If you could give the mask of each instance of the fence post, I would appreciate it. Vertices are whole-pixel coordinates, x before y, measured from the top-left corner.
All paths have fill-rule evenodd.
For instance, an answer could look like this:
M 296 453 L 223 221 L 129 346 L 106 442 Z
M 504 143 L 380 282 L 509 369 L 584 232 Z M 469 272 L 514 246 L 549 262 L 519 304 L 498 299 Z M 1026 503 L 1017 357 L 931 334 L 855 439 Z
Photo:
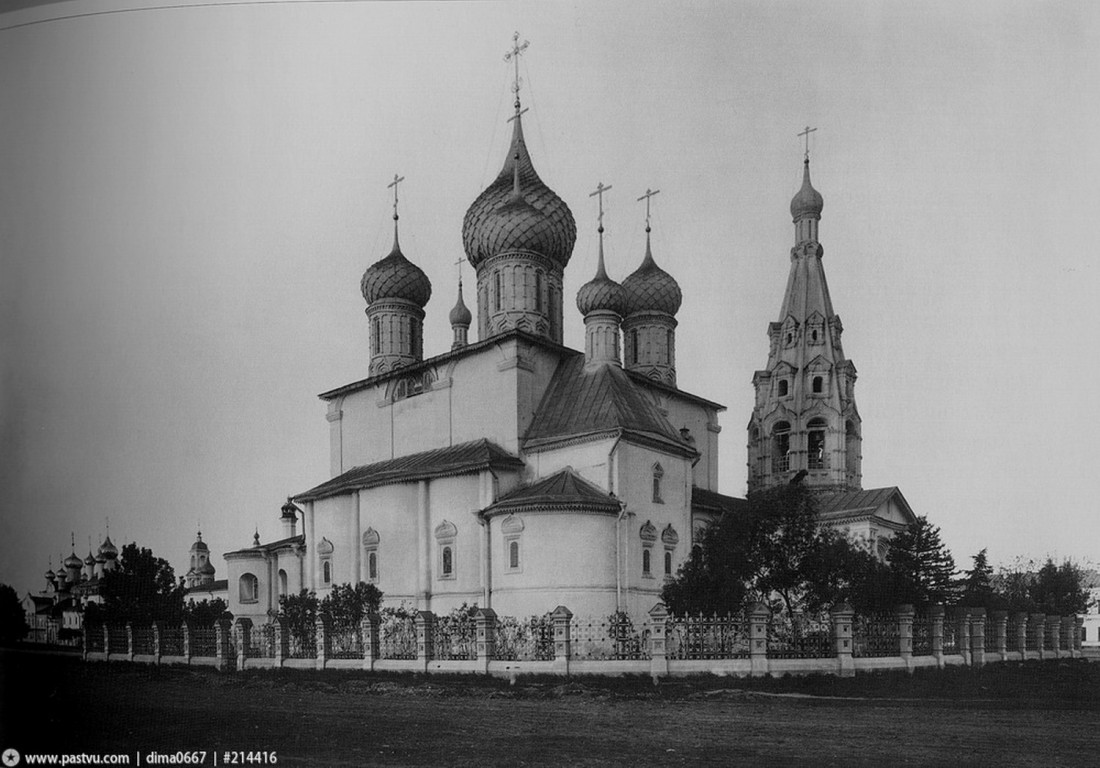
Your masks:
M 182 653 L 186 664 L 190 665 L 192 656 L 191 647 L 192 643 L 191 630 L 191 625 L 186 619 L 181 623 L 182 647 Z
M 1075 621 L 1073 616 L 1062 616 L 1060 619 L 1060 646 L 1066 656 L 1074 657 L 1073 632 Z
M 904 660 L 907 671 L 912 671 L 913 629 L 915 610 L 913 604 L 902 604 L 896 608 L 896 616 L 898 627 L 899 656 Z
M 832 609 L 831 614 L 831 620 L 836 656 L 838 664 L 838 676 L 843 677 L 850 677 L 855 675 L 852 641 L 852 628 L 854 612 L 851 606 L 845 602 Z
M 650 622 L 650 655 L 651 663 L 650 667 L 651 677 L 656 685 L 660 677 L 668 676 L 667 643 L 667 623 L 669 614 L 666 606 L 659 601 L 649 612 Z
M 479 608 L 475 614 L 476 632 L 476 648 L 479 672 L 488 673 L 490 663 L 495 657 L 496 622 L 497 614 L 490 608 Z
M 1074 614 L 1074 624 L 1073 646 L 1075 657 L 1082 657 L 1082 651 L 1084 616 Z
M 433 633 L 436 615 L 429 611 L 418 611 L 415 617 L 415 623 L 417 639 L 417 651 L 418 671 L 427 672 L 429 664 L 434 655 L 433 640 Z
M 380 617 L 378 613 L 368 612 L 362 617 L 360 629 L 363 647 L 363 668 L 368 671 L 372 671 L 376 662 L 380 657 Z
M 768 641 L 767 632 L 770 615 L 768 607 L 763 602 L 757 602 L 748 611 L 751 675 L 755 677 L 767 675 L 769 666 L 767 655 Z
M 944 633 L 945 607 L 941 604 L 932 604 L 928 609 L 931 652 L 938 668 L 943 668 L 945 664 L 943 651 Z
M 82 654 L 81 652 L 82 661 L 87 661 L 89 650 L 89 637 L 92 631 L 90 626 L 86 623 L 84 623 L 81 628 L 82 638 Z
M 1028 628 L 1039 659 L 1045 658 L 1045 615 L 1040 613 L 1030 613 L 1028 619 Z
M 225 670 L 228 666 L 231 660 L 230 649 L 230 634 L 232 626 L 230 620 L 226 619 L 220 619 L 214 622 L 215 632 L 216 660 L 216 668 L 220 671 Z
M 554 668 L 555 673 L 568 676 L 569 672 L 571 652 L 571 624 L 572 612 L 564 606 L 558 605 L 551 614 L 553 626 L 554 647 L 555 651 Z
M 273 654 L 275 667 L 279 668 L 283 667 L 285 661 L 289 655 L 289 628 L 285 619 L 278 615 L 274 620 L 275 633 Z
M 986 609 L 982 607 L 970 608 L 971 644 L 971 652 L 972 664 L 977 667 L 983 666 L 985 662 Z
M 957 625 L 957 639 L 959 652 L 963 659 L 964 664 L 968 666 L 972 665 L 971 644 L 971 628 L 970 609 L 964 607 L 955 609 L 956 613 L 954 619 Z
M 1059 639 L 1061 620 L 1059 616 L 1051 615 L 1047 615 L 1046 618 L 1047 639 L 1051 649 L 1053 658 L 1058 658 L 1061 656 Z
M 126 657 L 128 661 L 133 661 L 134 655 L 134 650 L 133 627 L 131 622 L 127 622 L 125 626 L 126 631 L 127 643 Z
M 104 643 L 104 648 L 105 660 L 109 660 L 111 652 L 110 635 L 108 624 L 105 623 L 102 628 Z
M 1020 660 L 1027 660 L 1027 639 L 1029 635 L 1029 614 L 1023 611 L 1014 613 L 1014 619 L 1016 623 L 1016 628 L 1017 642 L 1020 656 Z
M 986 632 L 993 631 L 994 652 L 998 654 L 999 659 L 1003 661 L 1007 659 L 1007 634 L 1008 610 L 994 610 L 989 612 L 989 619 Z
M 236 619 L 234 630 L 236 634 L 237 648 L 237 671 L 243 671 L 245 667 L 251 638 L 252 620 L 242 617 Z
M 315 621 L 315 642 L 316 664 L 316 669 L 325 669 L 328 660 L 331 655 L 331 634 L 332 626 L 330 617 L 326 615 L 319 615 Z
M 154 664 L 160 664 L 163 653 L 162 642 L 162 634 L 164 627 L 164 622 L 157 620 L 152 623 L 153 645 Z

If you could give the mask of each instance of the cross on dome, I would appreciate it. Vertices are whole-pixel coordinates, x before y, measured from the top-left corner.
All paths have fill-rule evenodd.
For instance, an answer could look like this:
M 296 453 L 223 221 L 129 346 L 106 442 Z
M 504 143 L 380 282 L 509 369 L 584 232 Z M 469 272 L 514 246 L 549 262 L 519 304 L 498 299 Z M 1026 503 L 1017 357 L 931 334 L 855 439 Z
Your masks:
M 810 126 L 806 126 L 804 130 L 797 135 L 800 137 L 804 137 L 805 141 L 805 159 L 809 160 L 808 159 L 809 152 L 808 151 L 809 144 L 810 134 L 817 131 L 817 128 L 811 128 Z
M 519 75 L 519 58 L 529 46 L 529 41 L 525 41 L 519 45 L 520 32 L 516 31 L 513 37 L 513 47 L 504 55 L 504 61 L 508 62 L 510 61 L 514 62 L 515 70 L 515 77 L 512 88 L 516 98 L 515 102 L 516 118 L 521 114 L 519 93 L 522 85 L 522 81 Z
M 637 201 L 645 200 L 646 204 L 646 231 L 650 232 L 650 199 L 661 191 L 659 190 L 652 190 L 647 188 L 646 193 L 637 199 Z

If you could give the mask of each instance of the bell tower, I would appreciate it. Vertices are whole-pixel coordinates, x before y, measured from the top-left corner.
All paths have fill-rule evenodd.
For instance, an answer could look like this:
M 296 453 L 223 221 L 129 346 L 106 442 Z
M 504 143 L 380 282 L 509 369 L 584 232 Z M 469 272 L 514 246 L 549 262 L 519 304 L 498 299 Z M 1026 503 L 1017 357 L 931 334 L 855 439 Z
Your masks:
M 770 347 L 766 367 L 754 373 L 755 402 L 748 428 L 748 493 L 787 483 L 800 471 L 805 471 L 804 484 L 815 489 L 834 491 L 861 490 L 861 423 L 854 397 L 855 365 L 845 357 L 841 343 L 842 326 L 840 317 L 834 312 L 822 264 L 823 250 L 817 235 L 824 199 L 811 185 L 807 145 L 802 185 L 790 204 L 796 242 L 790 253 L 791 268 L 778 320 L 768 325 Z M 808 137 L 813 128 L 799 135 Z

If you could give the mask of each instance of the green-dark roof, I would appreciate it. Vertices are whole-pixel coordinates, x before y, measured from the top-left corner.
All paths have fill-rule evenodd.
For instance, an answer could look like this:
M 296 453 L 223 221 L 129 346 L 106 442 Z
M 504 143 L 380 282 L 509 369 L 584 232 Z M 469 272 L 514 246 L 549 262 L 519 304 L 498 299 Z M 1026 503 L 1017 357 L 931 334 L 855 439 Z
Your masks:
M 615 497 L 579 475 L 570 468 L 566 468 L 552 475 L 512 491 L 499 499 L 485 511 L 496 514 L 523 509 L 545 509 L 582 508 L 587 511 L 601 511 L 616 515 L 621 509 L 621 505 Z

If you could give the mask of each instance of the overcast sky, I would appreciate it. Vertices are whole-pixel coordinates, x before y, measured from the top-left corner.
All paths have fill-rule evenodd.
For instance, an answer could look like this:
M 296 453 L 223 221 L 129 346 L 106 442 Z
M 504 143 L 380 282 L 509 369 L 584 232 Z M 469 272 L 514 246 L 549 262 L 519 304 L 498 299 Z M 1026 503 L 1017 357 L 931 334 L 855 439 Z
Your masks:
M 864 3 L 774 2 L 392 3 L 327 2 L 159 4 L 135 0 L 77 0 L 0 14 L 0 335 L 2 343 L 0 581 L 40 590 L 43 570 L 68 551 L 71 530 L 81 556 L 105 536 L 152 547 L 182 574 L 198 527 L 217 554 L 279 535 L 280 503 L 328 477 L 328 426 L 317 393 L 367 376 L 368 336 L 359 276 L 391 248 L 391 178 L 401 173 L 401 246 L 434 283 L 425 323 L 425 355 L 448 351 L 463 212 L 503 164 L 509 133 L 511 67 L 502 60 L 516 29 L 530 44 L 521 66 L 527 139 L 537 170 L 573 210 L 580 234 L 566 276 L 566 344 L 583 349 L 583 325 L 571 297 L 595 272 L 595 186 L 605 183 L 608 272 L 619 281 L 639 264 L 644 251 L 644 190 L 660 189 L 653 206 L 654 257 L 682 286 L 677 365 L 680 388 L 722 403 L 720 491 L 743 495 L 752 372 L 767 363 L 767 323 L 777 320 L 794 238 L 788 203 L 801 182 L 801 128 L 816 125 L 811 146 L 813 181 L 826 200 L 820 230 L 833 304 L 845 323 L 844 347 L 860 373 L 855 393 L 863 421 L 864 487 L 898 485 L 915 510 L 940 526 L 960 565 L 985 546 L 994 562 L 1048 556 L 1100 560 L 1096 475 L 1100 462 L 1098 271 L 1093 224 L 1099 210 L 1100 6 L 1087 2 Z

